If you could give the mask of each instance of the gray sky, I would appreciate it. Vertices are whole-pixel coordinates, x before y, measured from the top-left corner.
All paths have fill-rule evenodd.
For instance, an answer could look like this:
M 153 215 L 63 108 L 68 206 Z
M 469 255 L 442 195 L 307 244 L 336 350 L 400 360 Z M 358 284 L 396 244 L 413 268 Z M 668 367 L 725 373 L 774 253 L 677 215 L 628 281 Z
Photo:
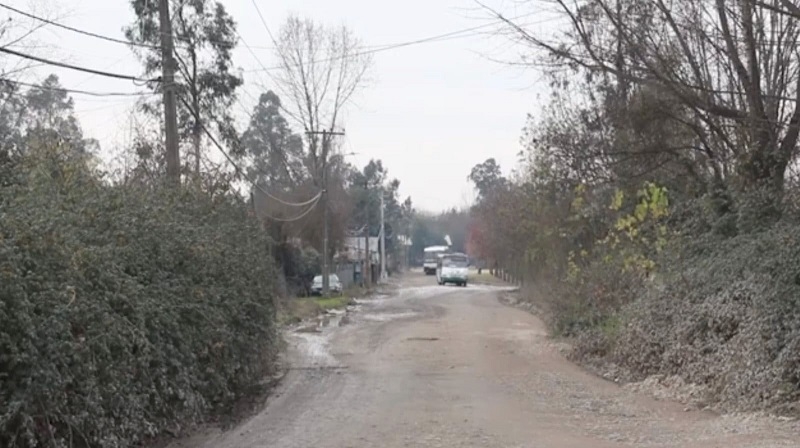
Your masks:
M 507 41 L 485 35 L 472 36 L 405 47 L 375 54 L 370 82 L 349 107 L 343 124 L 347 132 L 343 150 L 359 153 L 348 160 L 361 167 L 371 158 L 381 158 L 392 176 L 400 179 L 402 196 L 410 196 L 418 208 L 431 211 L 469 204 L 474 196 L 466 178 L 472 166 L 494 156 L 506 171 L 513 167 L 520 147 L 519 140 L 527 112 L 535 113 L 542 101 L 538 98 L 544 91 L 535 73 L 524 73 L 489 60 L 486 55 L 512 56 Z M 358 0 L 257 0 L 273 33 L 290 12 L 332 25 L 345 24 L 368 46 L 410 41 L 488 23 L 486 14 L 476 10 L 473 0 L 408 0 L 401 2 Z M 37 55 L 88 67 L 127 74 L 139 74 L 142 67 L 128 48 L 47 26 L 34 34 Z M 0 0 L 5 4 L 96 33 L 123 38 L 122 28 L 134 19 L 127 0 Z M 99 139 L 106 159 L 110 159 L 120 146 L 130 141 L 132 123 L 129 115 L 134 99 L 94 98 L 75 95 L 76 108 L 87 136 Z M 25 80 L 37 82 L 50 72 L 58 74 L 64 87 L 101 91 L 139 91 L 132 83 L 46 66 Z M 240 35 L 252 46 L 272 46 L 250 0 L 222 1 L 237 22 Z M 235 64 L 244 71 L 245 91 L 240 98 L 249 111 L 253 101 L 271 83 L 267 74 L 250 71 L 262 67 L 243 46 L 235 52 Z M 268 67 L 277 63 L 269 49 L 255 49 L 260 61 Z M 31 21 L 1 9 L 0 18 L 10 16 L 16 21 Z M 511 15 L 531 12 L 503 9 Z M 536 13 L 525 20 L 541 20 Z M 504 7 L 496 0 L 493 6 Z

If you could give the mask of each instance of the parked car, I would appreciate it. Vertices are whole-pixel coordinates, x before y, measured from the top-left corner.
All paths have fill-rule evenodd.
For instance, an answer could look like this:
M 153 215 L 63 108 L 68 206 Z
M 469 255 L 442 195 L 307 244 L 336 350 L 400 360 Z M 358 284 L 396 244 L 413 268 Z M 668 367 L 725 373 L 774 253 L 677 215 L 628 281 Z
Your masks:
M 343 290 L 342 284 L 336 274 L 329 274 L 329 289 L 331 293 L 336 294 L 341 294 Z M 318 275 L 313 278 L 311 289 L 311 293 L 314 295 L 321 295 L 323 288 L 323 279 L 322 275 Z

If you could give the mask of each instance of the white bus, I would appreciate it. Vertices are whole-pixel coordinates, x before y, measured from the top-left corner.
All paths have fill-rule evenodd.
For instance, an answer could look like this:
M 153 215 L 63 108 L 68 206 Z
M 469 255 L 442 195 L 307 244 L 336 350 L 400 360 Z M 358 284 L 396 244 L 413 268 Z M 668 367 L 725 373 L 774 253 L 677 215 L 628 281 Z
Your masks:
M 431 246 L 424 249 L 424 271 L 426 275 L 433 275 L 436 273 L 439 256 L 449 251 L 449 246 Z

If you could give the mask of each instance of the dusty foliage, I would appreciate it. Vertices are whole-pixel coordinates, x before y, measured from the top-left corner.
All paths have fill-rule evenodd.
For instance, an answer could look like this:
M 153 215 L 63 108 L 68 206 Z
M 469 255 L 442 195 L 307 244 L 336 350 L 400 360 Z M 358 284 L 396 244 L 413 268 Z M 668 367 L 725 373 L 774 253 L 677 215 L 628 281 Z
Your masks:
M 564 280 L 558 289 L 560 305 L 554 307 L 554 330 L 575 337 L 576 343 L 573 355 L 577 360 L 592 364 L 607 372 L 613 371 L 616 379 L 639 381 L 655 377 L 670 377 L 702 393 L 702 397 L 692 397 L 693 401 L 725 410 L 765 410 L 796 414 L 800 397 L 800 257 L 800 226 L 783 222 L 758 232 L 746 233 L 731 237 L 707 232 L 701 236 L 673 235 L 668 247 L 659 254 L 650 254 L 658 268 L 648 277 L 634 271 L 619 270 L 606 264 L 594 262 L 580 271 L 580 281 Z M 568 322 L 573 325 L 565 328 L 562 322 Z
M 791 2 L 719 2 L 642 0 L 630 1 L 595 0 L 588 2 L 552 2 L 566 26 L 555 34 L 510 18 L 506 11 L 491 11 L 506 23 L 505 30 L 523 48 L 518 64 L 542 68 L 551 81 L 552 100 L 524 129 L 522 161 L 507 179 L 488 162 L 476 167 L 470 176 L 480 194 L 472 215 L 478 252 L 511 272 L 522 270 L 524 279 L 549 295 L 555 331 L 578 338 L 576 357 L 600 362 L 607 369 L 636 380 L 658 375 L 662 385 L 684 385 L 707 394 L 706 402 L 730 409 L 763 409 L 792 411 L 800 397 L 800 306 L 798 267 L 800 190 L 797 175 L 800 105 L 796 87 L 800 77 L 798 10 Z M 774 40 L 772 34 L 791 37 Z
M 683 249 L 683 256 L 667 269 L 658 286 L 642 289 L 643 294 L 625 310 L 625 321 L 607 353 L 607 358 L 641 376 L 655 374 L 678 375 L 690 383 L 707 387 L 707 400 L 726 409 L 741 410 L 766 409 L 795 413 L 800 399 L 800 227 L 787 224 L 766 231 L 723 240 L 709 239 Z
M 105 447 L 127 446 L 225 410 L 239 395 L 258 382 L 271 368 L 277 347 L 272 296 L 274 273 L 267 241 L 242 202 L 233 195 L 218 195 L 214 200 L 205 194 L 163 189 L 110 186 L 89 172 L 83 165 L 48 159 L 7 159 L 0 163 L 0 399 L 0 447 L 64 446 Z
M 634 194 L 617 193 L 592 201 L 601 205 L 586 208 L 580 201 L 572 200 L 572 215 L 558 225 L 570 249 L 551 267 L 538 261 L 530 270 L 542 274 L 530 276 L 525 287 L 527 298 L 543 308 L 555 334 L 574 339 L 573 358 L 619 380 L 636 382 L 656 378 L 669 379 L 658 384 L 667 388 L 688 390 L 692 403 L 733 411 L 761 410 L 797 414 L 800 396 L 800 228 L 789 214 L 779 223 L 750 225 L 751 216 L 732 210 L 724 214 L 710 209 L 715 203 L 709 197 L 671 207 L 661 188 L 650 183 Z M 602 230 L 585 239 L 578 238 L 581 229 L 600 221 Z M 584 219 L 581 214 L 602 212 L 603 220 Z M 527 244 L 540 245 L 542 240 L 531 238 Z

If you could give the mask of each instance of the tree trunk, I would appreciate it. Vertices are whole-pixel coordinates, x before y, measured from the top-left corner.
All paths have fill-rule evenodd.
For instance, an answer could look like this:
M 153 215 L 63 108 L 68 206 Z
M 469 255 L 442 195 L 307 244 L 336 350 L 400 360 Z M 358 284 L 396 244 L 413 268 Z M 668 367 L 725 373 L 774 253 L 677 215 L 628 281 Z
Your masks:
M 773 150 L 756 152 L 740 165 L 739 175 L 741 181 L 739 197 L 737 201 L 737 231 L 742 232 L 748 232 L 755 231 L 772 224 L 779 220 L 782 214 L 785 182 L 785 173 L 789 161 Z
M 193 146 L 195 167 L 194 168 L 195 175 L 199 178 L 200 174 L 201 158 L 201 138 L 200 131 L 201 131 L 199 123 L 194 125 L 193 134 Z
M 192 142 L 193 146 L 195 167 L 194 168 L 195 175 L 198 180 L 200 176 L 201 156 L 201 139 L 202 125 L 199 120 L 199 103 L 198 94 L 195 89 L 193 93 L 193 107 L 195 111 L 198 111 L 198 115 L 192 129 Z

